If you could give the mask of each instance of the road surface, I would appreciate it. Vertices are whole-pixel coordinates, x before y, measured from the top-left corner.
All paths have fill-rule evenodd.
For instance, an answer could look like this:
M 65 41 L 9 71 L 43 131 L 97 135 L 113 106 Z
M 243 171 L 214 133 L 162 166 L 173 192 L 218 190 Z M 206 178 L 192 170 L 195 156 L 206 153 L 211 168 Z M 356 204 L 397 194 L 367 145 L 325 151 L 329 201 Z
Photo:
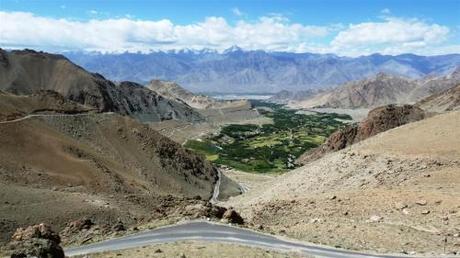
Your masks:
M 96 113 L 87 112 L 83 112 L 85 113 L 67 114 L 30 114 L 23 117 L 17 119 L 4 121 L 0 121 L 0 124 L 7 124 L 20 122 L 22 121 L 36 117 L 60 117 L 79 116 L 86 116 L 93 115 Z M 107 112 L 105 113 L 97 113 L 95 114 L 104 115 L 108 115 L 115 114 L 112 112 Z
M 160 228 L 118 238 L 83 246 L 65 249 L 66 256 L 82 255 L 106 251 L 114 251 L 124 249 L 144 246 L 154 244 L 166 243 L 180 241 L 191 240 L 215 242 L 231 243 L 264 248 L 281 251 L 297 251 L 306 255 L 310 255 L 322 257 L 343 258 L 386 257 L 410 257 L 408 256 L 376 255 L 361 253 L 306 243 L 302 243 L 297 241 L 278 238 L 274 236 L 260 233 L 246 229 L 220 224 L 203 221 L 193 221 Z

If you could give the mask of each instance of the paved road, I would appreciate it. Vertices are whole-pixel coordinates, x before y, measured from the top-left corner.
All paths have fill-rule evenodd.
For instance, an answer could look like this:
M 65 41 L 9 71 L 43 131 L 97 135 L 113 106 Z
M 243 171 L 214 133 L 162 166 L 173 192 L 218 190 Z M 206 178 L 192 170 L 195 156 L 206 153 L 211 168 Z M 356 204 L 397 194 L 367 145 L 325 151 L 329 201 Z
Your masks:
M 249 230 L 220 224 L 203 221 L 192 221 L 189 222 L 147 231 L 115 239 L 107 240 L 102 242 L 78 247 L 65 249 L 66 256 L 70 256 L 81 255 L 105 251 L 112 251 L 148 245 L 188 240 L 233 243 L 282 251 L 297 251 L 307 255 L 311 255 L 321 257 L 344 258 L 385 257 L 409 257 L 407 256 L 375 255 L 361 253 L 316 245 L 283 239 Z
M 31 118 L 38 117 L 60 117 L 79 116 L 86 116 L 93 115 L 96 113 L 86 112 L 85 113 L 67 114 L 33 114 L 27 115 L 23 117 L 17 119 L 5 121 L 0 121 L 0 124 L 7 124 L 20 122 Z M 97 113 L 100 115 L 108 115 L 115 114 L 112 112 L 108 112 L 104 113 Z

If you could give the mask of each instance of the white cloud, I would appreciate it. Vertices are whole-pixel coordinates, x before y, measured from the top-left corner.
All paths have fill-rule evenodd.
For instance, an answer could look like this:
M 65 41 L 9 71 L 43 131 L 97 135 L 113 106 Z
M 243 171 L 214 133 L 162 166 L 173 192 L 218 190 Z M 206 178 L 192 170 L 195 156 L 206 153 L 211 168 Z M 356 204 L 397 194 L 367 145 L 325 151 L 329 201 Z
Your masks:
M 240 8 L 236 8 L 236 7 L 232 9 L 232 13 L 237 16 L 242 16 L 245 14 L 243 12 L 238 9 Z
M 392 17 L 385 17 L 382 22 L 368 22 L 357 24 L 352 24 L 346 29 L 338 33 L 336 37 L 332 40 L 331 45 L 332 49 L 350 55 L 368 54 L 370 52 L 379 52 L 391 54 L 407 52 L 416 52 L 428 47 L 435 47 L 447 41 L 450 31 L 448 27 L 436 24 L 431 24 L 415 19 L 404 19 Z
M 110 52 L 148 52 L 153 50 L 190 49 L 198 49 L 209 48 L 221 51 L 233 45 L 249 50 L 260 49 L 270 51 L 283 51 L 329 53 L 352 56 L 374 53 L 397 54 L 408 52 L 424 54 L 438 54 L 458 52 L 458 45 L 448 45 L 449 28 L 436 24 L 431 24 L 415 19 L 405 19 L 386 17 L 380 22 L 369 22 L 349 25 L 333 24 L 326 26 L 305 25 L 293 22 L 279 14 L 273 14 L 251 21 L 240 19 L 231 25 L 223 17 L 208 17 L 200 22 L 183 25 L 178 25 L 167 19 L 159 20 L 142 20 L 129 16 L 112 19 L 94 19 L 82 21 L 44 17 L 25 12 L 8 12 L 0 11 L 0 46 L 4 48 L 22 48 L 27 47 L 50 51 L 79 50 Z
M 306 26 L 290 22 L 286 19 L 278 16 L 262 17 L 256 21 L 252 22 L 241 20 L 234 25 L 229 25 L 223 17 L 209 17 L 201 22 L 185 25 L 177 25 L 166 19 L 154 21 L 128 18 L 106 19 L 94 19 L 84 22 L 65 19 L 58 19 L 36 16 L 31 13 L 21 12 L 0 12 L 0 18 L 2 25 L 0 29 L 0 45 L 4 47 L 30 47 L 46 49 L 73 50 L 92 50 L 108 52 L 162 50 L 185 48 L 199 49 L 204 48 L 210 48 L 221 50 L 236 45 L 246 49 L 260 49 L 271 50 L 291 48 L 312 38 L 323 37 L 329 33 L 329 27 L 313 26 Z

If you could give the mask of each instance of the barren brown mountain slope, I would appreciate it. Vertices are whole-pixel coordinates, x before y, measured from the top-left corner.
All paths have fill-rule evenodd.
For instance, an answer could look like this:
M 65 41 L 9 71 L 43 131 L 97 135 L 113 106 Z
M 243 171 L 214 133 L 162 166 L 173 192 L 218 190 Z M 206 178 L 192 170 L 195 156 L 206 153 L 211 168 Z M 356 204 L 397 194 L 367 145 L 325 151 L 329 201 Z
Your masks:
M 403 104 L 411 102 L 412 100 L 408 98 L 410 93 L 417 87 L 416 82 L 400 77 L 380 73 L 375 76 L 368 79 L 350 82 L 328 91 L 324 92 L 305 100 L 292 104 L 294 106 L 311 108 L 312 107 L 345 108 L 370 108 L 388 104 Z
M 354 109 L 359 108 L 372 108 L 389 104 L 412 104 L 426 97 L 450 88 L 460 83 L 460 71 L 457 67 L 457 69 L 446 75 L 415 80 L 390 75 L 382 73 L 364 80 L 352 81 L 330 90 L 299 100 L 289 102 L 289 106 L 297 108 L 310 108 L 317 107 Z
M 74 64 L 63 56 L 30 50 L 7 51 L 0 49 L 0 90 L 11 92 L 15 94 L 31 94 L 40 90 L 51 90 L 59 93 L 66 98 L 85 105 L 93 107 L 101 111 L 111 111 L 149 121 L 159 121 L 173 119 L 188 121 L 200 121 L 204 118 L 189 106 L 182 102 L 168 99 L 138 84 L 127 82 L 117 85 L 98 74 L 93 74 Z
M 436 76 L 432 76 L 422 79 L 418 81 L 419 86 L 414 93 L 419 96 L 428 96 L 442 92 L 454 87 L 460 84 L 460 66 L 458 66 L 449 73 L 445 75 Z
M 46 222 L 61 230 L 68 222 L 85 217 L 91 218 L 98 223 L 111 224 L 119 220 L 129 225 L 169 219 L 178 219 L 185 216 L 183 212 L 194 214 L 201 214 L 186 209 L 186 206 L 195 202 L 206 203 L 195 199 L 210 199 L 217 179 L 217 171 L 211 164 L 148 127 L 127 116 L 121 116 L 115 113 L 86 113 L 86 108 L 66 100 L 62 106 L 52 101 L 47 105 L 31 96 L 12 96 L 4 93 L 0 98 L 9 100 L 1 104 L 20 111 L 19 115 L 25 119 L 0 123 L 0 225 L 1 233 L 0 242 L 6 241 L 16 227 Z M 51 110 L 56 107 L 70 107 L 71 114 L 56 113 L 31 116 L 24 116 L 36 108 Z M 229 183 L 229 187 L 237 187 Z
M 460 110 L 460 83 L 454 87 L 441 92 L 430 96 L 418 102 L 416 105 L 417 106 L 427 111 L 439 113 L 449 111 L 456 110 Z
M 227 205 L 236 207 L 247 221 L 262 230 L 284 234 L 308 241 L 346 248 L 382 252 L 412 252 L 428 254 L 434 256 L 444 253 L 456 254 L 460 253 L 460 151 L 460 111 L 454 111 L 412 123 L 384 132 L 338 152 L 326 155 L 321 159 L 267 182 L 243 195 L 229 200 Z

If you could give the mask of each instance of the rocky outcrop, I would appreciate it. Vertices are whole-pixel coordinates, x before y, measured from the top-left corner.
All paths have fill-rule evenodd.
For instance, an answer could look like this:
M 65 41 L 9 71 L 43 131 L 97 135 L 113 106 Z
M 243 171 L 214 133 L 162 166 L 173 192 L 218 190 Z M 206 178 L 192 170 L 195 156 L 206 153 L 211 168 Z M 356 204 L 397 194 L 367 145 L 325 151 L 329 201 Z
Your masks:
M 60 244 L 61 240 L 58 234 L 53 231 L 49 225 L 45 224 L 40 224 L 38 225 L 30 226 L 26 228 L 18 228 L 12 237 L 12 241 L 8 244 L 11 251 L 11 257 L 28 257 L 51 258 L 64 258 L 64 252 Z
M 395 106 L 397 105 L 386 105 L 388 106 L 379 107 L 374 109 L 370 111 L 367 118 L 359 124 L 357 133 L 356 138 L 354 142 L 362 141 L 374 135 L 405 124 L 423 119 L 425 116 L 424 112 L 421 109 L 411 105 Z
M 239 224 L 244 224 L 244 220 L 243 219 L 238 212 L 237 212 L 232 208 L 228 208 L 223 215 L 222 220 L 223 220 L 228 223 Z
M 366 119 L 358 124 L 352 124 L 338 130 L 328 137 L 327 141 L 319 147 L 308 152 L 298 158 L 297 162 L 300 164 L 304 164 L 317 159 L 321 157 L 327 153 L 337 151 L 345 148 L 353 144 L 366 139 L 377 134 L 405 124 L 417 121 L 425 118 L 425 114 L 423 110 L 415 106 L 409 105 L 398 106 L 394 105 L 389 105 L 385 106 L 379 107 L 370 111 Z
M 118 85 L 106 79 L 101 74 L 90 73 L 71 62 L 63 56 L 28 50 L 6 52 L 2 50 L 0 70 L 0 90 L 22 95 L 29 95 L 41 90 L 49 90 L 57 92 L 67 99 L 92 107 L 102 112 L 116 112 L 124 115 L 128 115 L 146 121 L 157 121 L 175 119 L 194 122 L 204 119 L 193 108 L 182 102 L 165 98 L 139 84 L 128 82 L 124 82 Z

